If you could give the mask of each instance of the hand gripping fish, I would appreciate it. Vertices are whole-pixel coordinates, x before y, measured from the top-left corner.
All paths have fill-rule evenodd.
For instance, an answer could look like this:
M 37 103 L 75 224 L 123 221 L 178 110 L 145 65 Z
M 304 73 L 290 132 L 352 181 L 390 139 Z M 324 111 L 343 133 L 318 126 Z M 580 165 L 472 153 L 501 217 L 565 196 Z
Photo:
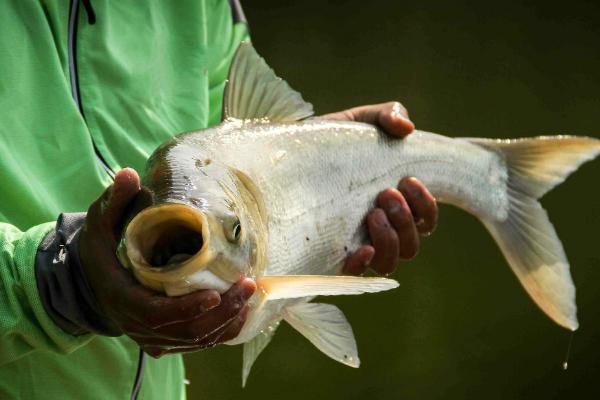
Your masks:
M 351 367 L 360 366 L 351 326 L 337 306 L 311 302 L 315 296 L 359 294 L 397 288 L 398 282 L 384 278 L 339 276 L 348 249 L 356 248 L 368 239 L 363 221 L 381 188 L 394 186 L 400 177 L 413 176 L 422 181 L 439 201 L 459 207 L 479 218 L 495 239 L 516 276 L 536 304 L 558 324 L 574 331 L 577 327 L 575 292 L 563 246 L 538 199 L 583 164 L 600 154 L 600 140 L 585 137 L 559 136 L 509 140 L 453 138 L 418 131 L 403 140 L 391 138 L 373 125 L 310 118 L 314 109 L 270 69 L 248 42 L 241 44 L 232 63 L 224 97 L 223 122 L 217 127 L 181 135 L 157 149 L 148 161 L 143 184 L 152 192 L 153 204 L 135 215 L 126 226 L 118 251 L 120 259 L 144 285 L 172 296 L 210 287 L 222 293 L 244 275 L 255 279 L 258 289 L 250 301 L 250 312 L 239 336 L 227 344 L 244 344 L 242 377 L 244 385 L 254 360 L 268 344 L 282 318 L 328 356 Z

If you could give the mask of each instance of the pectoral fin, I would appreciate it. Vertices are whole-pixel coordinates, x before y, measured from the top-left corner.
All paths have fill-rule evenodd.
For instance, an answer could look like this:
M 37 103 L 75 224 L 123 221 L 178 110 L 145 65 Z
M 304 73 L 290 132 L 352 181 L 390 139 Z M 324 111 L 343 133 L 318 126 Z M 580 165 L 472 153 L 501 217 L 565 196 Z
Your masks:
M 342 312 L 336 306 L 327 304 L 317 303 L 302 303 L 286 307 L 283 311 L 284 318 L 289 324 L 303 335 L 321 351 L 333 359 L 351 367 L 358 368 L 360 364 L 358 356 L 356 342 L 350 325 Z
M 258 279 L 256 283 L 259 289 L 265 294 L 265 298 L 269 300 L 310 297 L 322 295 L 350 295 L 368 293 L 372 293 L 389 290 L 398 287 L 399 283 L 393 279 L 373 277 L 337 276 L 309 275 L 283 275 L 279 276 L 264 276 Z

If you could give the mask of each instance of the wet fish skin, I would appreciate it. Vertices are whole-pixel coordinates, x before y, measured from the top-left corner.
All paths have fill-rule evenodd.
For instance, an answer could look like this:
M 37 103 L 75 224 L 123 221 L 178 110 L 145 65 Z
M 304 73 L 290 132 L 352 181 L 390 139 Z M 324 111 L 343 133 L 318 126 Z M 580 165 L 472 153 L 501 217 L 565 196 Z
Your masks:
M 538 199 L 583 164 L 600 154 L 600 140 L 585 137 L 561 136 L 506 140 L 449 137 L 418 131 L 403 140 L 391 138 L 374 126 L 360 123 L 308 119 L 313 109 L 271 71 L 249 44 L 242 45 L 233 63 L 225 96 L 223 124 L 210 129 L 181 135 L 159 148 L 149 160 L 143 184 L 153 193 L 154 205 L 136 215 L 126 228 L 118 255 L 142 283 L 173 296 L 205 288 L 214 288 L 223 292 L 244 274 L 255 279 L 260 290 L 251 298 L 248 318 L 238 337 L 227 343 L 244 343 L 243 383 L 255 359 L 268 343 L 283 318 L 327 355 L 347 365 L 358 367 L 359 361 L 351 327 L 336 306 L 310 302 L 317 295 L 357 294 L 387 290 L 398 285 L 390 279 L 338 276 L 345 256 L 368 238 L 363 221 L 380 189 L 396 185 L 402 177 L 413 176 L 421 180 L 439 201 L 462 208 L 480 219 L 499 245 L 507 261 L 532 299 L 552 320 L 571 330 L 577 329 L 575 291 L 563 247 Z M 183 241 L 197 244 L 187 248 L 179 243 Z
M 181 136 L 177 145 L 188 148 L 188 153 L 201 150 L 204 157 L 213 158 L 235 170 L 242 171 L 258 189 L 261 205 L 266 211 L 269 240 L 267 273 L 272 275 L 287 274 L 326 274 L 339 273 L 340 265 L 350 250 L 365 242 L 366 230 L 362 221 L 374 204 L 375 195 L 383 188 L 396 186 L 399 179 L 405 176 L 415 176 L 423 182 L 439 201 L 458 206 L 474 214 L 488 216 L 493 219 L 506 218 L 508 203 L 506 185 L 507 174 L 502 156 L 461 139 L 453 139 L 431 133 L 416 131 L 404 140 L 392 138 L 373 126 L 360 123 L 314 119 L 297 123 L 271 124 L 227 122 L 217 128 Z

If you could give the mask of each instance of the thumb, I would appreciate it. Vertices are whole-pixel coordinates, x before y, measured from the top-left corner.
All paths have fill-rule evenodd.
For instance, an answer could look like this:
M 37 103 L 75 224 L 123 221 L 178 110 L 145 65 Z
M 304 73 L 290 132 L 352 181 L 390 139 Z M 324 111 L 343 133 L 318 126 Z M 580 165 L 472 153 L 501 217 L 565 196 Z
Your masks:
M 131 168 L 124 168 L 117 172 L 114 179 L 114 184 L 107 191 L 107 195 L 103 196 L 100 212 L 104 223 L 111 230 L 119 226 L 122 220 L 124 212 L 128 205 L 133 200 L 140 190 L 140 180 L 139 176 L 135 170 Z
M 325 115 L 320 118 L 326 119 L 361 122 L 379 126 L 387 133 L 393 136 L 403 138 L 412 132 L 415 127 L 412 121 L 409 119 L 407 110 L 402 104 L 396 101 L 385 103 L 355 107 L 344 111 Z
M 407 110 L 398 102 L 390 102 L 382 105 L 377 116 L 378 123 L 387 133 L 397 137 L 403 138 L 412 132 L 415 127 L 412 121 L 409 119 Z

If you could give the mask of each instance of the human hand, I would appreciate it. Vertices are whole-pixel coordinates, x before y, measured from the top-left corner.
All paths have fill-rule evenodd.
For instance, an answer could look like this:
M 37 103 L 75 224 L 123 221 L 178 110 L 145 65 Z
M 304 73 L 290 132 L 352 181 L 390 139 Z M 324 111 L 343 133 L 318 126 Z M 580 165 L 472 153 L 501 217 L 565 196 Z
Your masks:
M 435 199 L 423 184 L 415 178 L 408 177 L 401 180 L 397 189 L 389 188 L 379 194 L 376 201 L 377 207 L 370 211 L 366 219 L 367 226 L 372 245 L 364 245 L 347 257 L 343 269 L 344 274 L 361 275 L 369 267 L 381 274 L 388 274 L 394 272 L 399 260 L 411 260 L 418 252 L 420 244 L 420 235 L 429 235 L 436 227 L 438 212 Z M 363 122 L 378 126 L 387 133 L 403 139 L 414 130 L 414 124 L 409 120 L 407 110 L 398 102 L 389 102 L 381 104 L 362 106 L 339 112 L 322 116 L 321 118 L 328 119 Z
M 248 279 L 240 280 L 221 296 L 216 290 L 201 290 L 179 297 L 168 297 L 142 286 L 117 260 L 116 251 L 125 210 L 141 190 L 139 176 L 133 169 L 123 169 L 116 174 L 114 184 L 90 206 L 79 242 L 79 254 L 83 270 L 110 332 L 114 336 L 125 334 L 132 338 L 149 354 L 155 357 L 168 353 L 196 351 L 232 339 L 237 336 L 246 319 L 248 311 L 247 302 L 256 289 L 255 283 Z

